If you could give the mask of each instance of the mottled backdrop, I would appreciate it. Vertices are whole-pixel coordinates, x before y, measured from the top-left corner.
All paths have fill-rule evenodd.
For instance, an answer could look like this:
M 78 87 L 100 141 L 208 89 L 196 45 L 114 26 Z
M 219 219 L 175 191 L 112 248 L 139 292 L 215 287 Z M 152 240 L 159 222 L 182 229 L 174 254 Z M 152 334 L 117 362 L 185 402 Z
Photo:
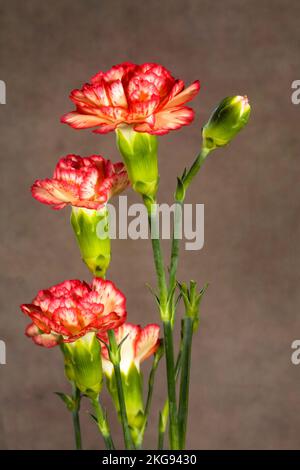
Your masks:
M 291 104 L 291 81 L 300 78 L 300 2 L 296 0 L 228 0 L 221 2 L 206 0 L 164 1 L 96 0 L 0 1 L 0 78 L 7 83 L 7 105 L 0 105 L 1 195 L 1 295 L 0 338 L 7 343 L 7 365 L 0 365 L 0 448 L 17 449 L 73 448 L 70 416 L 52 391 L 67 391 L 59 349 L 48 351 L 33 345 L 23 334 L 26 321 L 19 309 L 19 303 L 30 301 L 38 290 L 68 278 L 90 278 L 82 263 L 68 223 L 69 211 L 54 212 L 31 198 L 29 187 L 35 179 L 49 176 L 59 156 L 73 152 L 84 155 L 99 152 L 118 160 L 113 134 L 98 136 L 88 131 L 75 131 L 59 122 L 60 115 L 72 109 L 67 94 L 99 70 L 125 60 L 137 62 L 158 61 L 188 83 L 199 78 L 203 88 L 193 104 L 197 112 L 193 125 L 161 138 L 159 159 L 161 176 L 160 200 L 171 201 L 177 175 L 196 155 L 200 140 L 200 129 L 215 104 L 227 94 L 248 94 L 254 110 L 249 125 L 228 148 L 218 151 L 209 158 L 188 195 L 187 202 L 205 203 L 205 247 L 199 252 L 186 252 L 180 264 L 179 278 L 211 283 L 203 304 L 201 326 L 194 344 L 188 447 L 199 449 L 298 448 L 300 443 L 300 368 L 291 364 L 291 342 L 300 337 L 299 250 L 300 229 L 299 224 L 300 191 L 299 178 L 300 141 L 299 132 L 300 106 Z M 113 243 L 113 260 L 109 275 L 127 295 L 130 319 L 144 324 L 158 318 L 152 297 L 144 284 L 155 282 L 149 242 L 120 240 Z M 159 379 L 155 393 L 155 407 L 148 432 L 149 447 L 155 447 L 158 406 L 165 398 L 165 384 Z M 99 448 L 103 445 L 93 423 L 89 423 L 88 406 L 85 402 L 83 409 L 86 448 Z M 113 417 L 113 433 L 121 433 Z M 105 396 L 105 403 L 111 411 L 109 399 Z

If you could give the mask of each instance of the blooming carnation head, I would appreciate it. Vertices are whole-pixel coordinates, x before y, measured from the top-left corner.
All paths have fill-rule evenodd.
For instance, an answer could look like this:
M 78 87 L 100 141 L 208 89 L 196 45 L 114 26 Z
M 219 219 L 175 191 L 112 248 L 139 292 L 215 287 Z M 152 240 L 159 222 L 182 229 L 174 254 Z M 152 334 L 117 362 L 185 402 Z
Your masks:
M 123 324 L 126 319 L 126 300 L 124 295 L 116 288 L 112 282 L 95 277 L 91 285 L 77 280 L 65 281 L 46 290 L 41 290 L 31 304 L 21 304 L 21 310 L 33 320 L 26 330 L 26 335 L 32 338 L 36 344 L 46 347 L 52 347 L 62 342 L 66 343 L 75 341 L 90 332 L 105 334 L 108 329 L 116 328 Z
M 159 326 L 156 324 L 150 324 L 143 328 L 139 325 L 135 325 L 130 323 L 125 323 L 115 330 L 116 341 L 119 345 L 121 342 L 121 358 L 120 367 L 123 374 L 127 375 L 132 365 L 134 365 L 139 372 L 141 362 L 142 362 L 156 352 L 160 344 L 159 333 Z M 113 366 L 109 359 L 108 351 L 104 344 L 101 349 L 102 353 L 102 363 L 104 372 L 110 377 L 113 373 Z M 100 333 L 99 338 L 107 342 L 107 336 Z
M 108 72 L 100 72 L 91 78 L 91 82 L 86 84 L 80 89 L 76 89 L 71 92 L 70 98 L 76 106 L 75 111 L 65 114 L 62 118 L 62 122 L 67 124 L 76 129 L 95 128 L 94 133 L 107 133 L 123 125 L 131 125 L 135 131 L 140 132 L 161 135 L 191 123 L 194 117 L 194 111 L 184 104 L 195 97 L 199 90 L 200 86 L 197 80 L 186 89 L 183 81 L 175 79 L 163 66 L 153 63 L 146 63 L 139 65 L 126 62 L 111 68 Z
M 42 203 L 50 205 L 55 209 L 61 209 L 69 204 L 76 207 L 80 207 L 90 209 L 99 209 L 114 195 L 118 194 L 124 190 L 129 184 L 127 173 L 123 163 L 121 162 L 115 164 L 99 155 L 93 155 L 85 158 L 71 154 L 61 158 L 56 166 L 52 179 L 37 180 L 33 185 L 31 189 L 33 197 Z

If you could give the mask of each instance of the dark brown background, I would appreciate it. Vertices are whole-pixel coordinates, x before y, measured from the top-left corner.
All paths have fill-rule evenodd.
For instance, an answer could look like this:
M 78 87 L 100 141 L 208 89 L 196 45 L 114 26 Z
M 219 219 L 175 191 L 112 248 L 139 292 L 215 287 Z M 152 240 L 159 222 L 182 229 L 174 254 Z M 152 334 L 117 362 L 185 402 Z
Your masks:
M 0 447 L 12 449 L 39 449 L 72 448 L 73 440 L 69 415 L 52 391 L 67 390 L 59 349 L 49 351 L 35 346 L 22 335 L 27 322 L 18 309 L 20 303 L 30 301 L 38 290 L 68 278 L 90 278 L 82 263 L 68 223 L 69 211 L 55 212 L 31 199 L 29 188 L 35 179 L 50 176 L 59 156 L 73 152 L 85 155 L 97 152 L 118 160 L 113 134 L 98 137 L 87 131 L 75 131 L 59 123 L 59 117 L 72 108 L 67 94 L 100 69 L 105 70 L 123 60 L 160 62 L 188 83 L 199 77 L 202 91 L 192 105 L 198 113 L 194 124 L 160 139 L 161 200 L 170 202 L 176 177 L 195 156 L 200 143 L 200 129 L 215 104 L 226 95 L 248 93 L 253 109 L 250 125 L 229 147 L 212 154 L 188 196 L 187 201 L 205 203 L 205 248 L 199 252 L 186 252 L 180 264 L 179 279 L 211 283 L 203 304 L 202 323 L 194 345 L 188 447 L 193 448 L 225 449 L 254 448 L 298 448 L 300 441 L 300 368 L 291 364 L 291 342 L 300 337 L 299 258 L 299 128 L 300 108 L 291 103 L 291 81 L 300 78 L 300 2 L 296 0 L 228 0 L 220 2 L 208 0 L 162 1 L 98 0 L 0 1 L 1 79 L 7 83 L 7 104 L 0 106 L 1 132 L 1 304 L 0 337 L 7 342 L 7 366 L 0 366 Z M 110 276 L 127 295 L 130 320 L 144 324 L 158 319 L 151 295 L 143 284 L 155 282 L 149 242 L 145 241 L 114 241 Z M 90 423 L 85 402 L 83 410 L 85 448 L 100 448 L 102 443 L 94 425 Z M 158 405 L 155 406 L 148 434 L 148 447 L 155 446 Z M 155 393 L 155 403 L 161 404 L 165 396 L 162 368 Z M 113 431 L 121 441 L 119 428 L 114 418 Z M 105 396 L 105 404 L 110 408 L 110 401 Z

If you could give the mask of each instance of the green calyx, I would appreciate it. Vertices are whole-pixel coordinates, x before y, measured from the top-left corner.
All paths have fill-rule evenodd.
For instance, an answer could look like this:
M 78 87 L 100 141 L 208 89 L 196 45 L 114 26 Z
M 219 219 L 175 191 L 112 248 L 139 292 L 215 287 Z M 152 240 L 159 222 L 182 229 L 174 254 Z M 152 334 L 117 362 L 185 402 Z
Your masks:
M 208 121 L 203 128 L 202 132 L 204 148 L 210 149 L 211 150 L 215 148 L 227 145 L 236 135 L 240 131 L 242 130 L 247 123 L 249 119 L 251 109 L 247 96 L 232 96 L 224 98 L 214 111 Z
M 128 422 L 133 441 L 137 442 L 144 427 L 145 418 L 144 414 L 143 391 L 143 378 L 141 373 L 133 363 L 126 373 L 121 371 L 122 382 L 123 386 Z M 116 381 L 115 376 L 113 371 L 112 375 L 107 375 L 107 384 L 109 392 L 112 398 L 119 417 L 120 419 L 120 409 Z
M 206 284 L 198 293 L 197 286 L 196 282 L 192 280 L 189 286 L 185 283 L 178 283 L 179 290 L 184 303 L 185 309 L 185 316 L 193 319 L 193 330 L 195 331 L 198 329 L 200 316 L 200 304 L 204 294 L 209 284 Z
M 156 136 L 146 133 L 135 132 L 131 126 L 121 126 L 116 130 L 118 148 L 123 158 L 128 173 L 129 179 L 134 190 L 138 193 L 147 198 L 154 199 L 157 192 L 159 179 L 157 155 L 157 149 L 158 145 Z
M 75 384 L 80 391 L 91 398 L 97 397 L 102 388 L 102 374 L 101 351 L 100 343 L 94 332 L 91 332 L 74 342 L 61 344 L 61 349 L 64 355 L 65 367 L 65 374 L 69 381 Z
M 111 256 L 109 232 L 109 214 L 106 207 L 100 210 L 93 210 L 82 208 L 72 207 L 71 222 L 80 250 L 82 259 L 94 276 L 105 277 L 106 272 L 110 263 Z

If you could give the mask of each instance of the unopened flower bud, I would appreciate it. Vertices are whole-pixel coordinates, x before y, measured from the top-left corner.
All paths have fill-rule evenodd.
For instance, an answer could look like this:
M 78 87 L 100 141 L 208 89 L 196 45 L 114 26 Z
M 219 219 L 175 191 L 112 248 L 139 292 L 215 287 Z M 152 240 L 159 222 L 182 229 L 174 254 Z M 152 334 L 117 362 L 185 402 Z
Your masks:
M 250 107 L 247 96 L 231 96 L 222 100 L 218 106 L 213 112 L 210 118 L 203 128 L 202 132 L 204 148 L 211 150 L 215 148 L 227 145 L 247 123 L 249 118 L 251 108 Z
M 197 290 L 197 286 L 195 281 L 190 281 L 190 285 L 188 287 L 186 283 L 179 284 L 178 282 L 178 286 L 185 306 L 185 316 L 192 318 L 193 322 L 193 328 L 195 332 L 199 325 L 200 304 L 204 294 L 209 284 L 207 284 L 199 291 Z

